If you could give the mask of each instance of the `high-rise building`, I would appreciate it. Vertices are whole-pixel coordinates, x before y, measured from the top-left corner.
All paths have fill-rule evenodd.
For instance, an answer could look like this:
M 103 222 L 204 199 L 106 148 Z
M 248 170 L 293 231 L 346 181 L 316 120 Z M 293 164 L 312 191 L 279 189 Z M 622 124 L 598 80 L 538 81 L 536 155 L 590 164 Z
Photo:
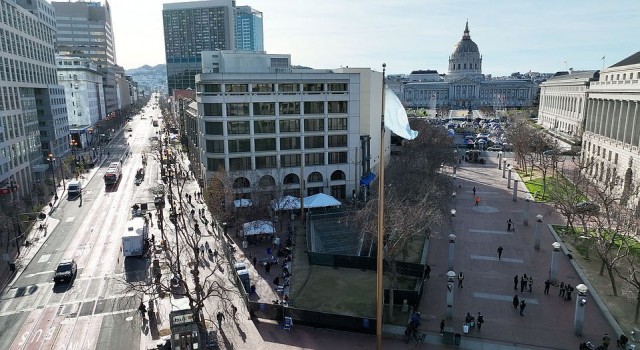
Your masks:
M 201 56 L 201 51 L 226 50 L 234 50 L 235 42 L 234 12 L 235 0 L 209 0 L 201 1 L 163 4 L 163 18 L 167 75 L 169 94 L 171 95 L 174 89 L 195 89 L 195 76 L 201 72 L 202 61 Z
M 66 105 L 68 116 L 68 120 L 75 147 L 83 148 L 91 143 L 93 135 L 90 131 L 92 126 L 106 116 L 104 101 L 104 96 L 102 80 L 102 76 L 97 70 L 95 63 L 91 60 L 87 58 L 59 56 L 56 58 L 58 74 L 58 82 L 64 87 L 66 98 Z
M 15 198 L 28 194 L 35 183 L 43 179 L 48 168 L 47 159 L 42 155 L 51 153 L 58 157 L 68 152 L 68 138 L 69 132 L 63 88 L 57 82 L 55 61 L 54 42 L 56 28 L 53 7 L 44 0 L 19 0 L 15 1 L 1 1 L 0 34 L 3 43 L 0 48 L 0 197 L 10 195 Z
M 254 9 L 249 6 L 237 6 L 236 11 L 235 38 L 235 49 L 242 51 L 256 51 L 254 52 L 264 51 L 263 22 L 263 13 Z
M 118 109 L 118 105 L 114 67 L 117 63 L 109 2 L 105 0 L 104 3 L 87 1 L 77 2 L 52 2 L 55 12 L 57 32 L 55 49 L 59 55 L 89 58 L 95 62 L 99 71 L 102 75 L 104 89 L 106 113 L 111 113 Z

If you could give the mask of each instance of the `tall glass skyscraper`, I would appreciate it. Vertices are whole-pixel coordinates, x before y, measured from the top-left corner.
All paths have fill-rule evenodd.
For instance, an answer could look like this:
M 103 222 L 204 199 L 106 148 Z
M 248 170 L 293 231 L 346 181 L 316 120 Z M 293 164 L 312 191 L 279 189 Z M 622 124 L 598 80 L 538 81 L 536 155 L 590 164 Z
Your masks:
M 237 6 L 236 11 L 235 42 L 236 50 L 257 52 L 264 51 L 263 18 L 262 12 L 253 9 L 249 6 Z
M 201 51 L 230 50 L 235 49 L 234 0 L 208 0 L 202 1 L 163 4 L 163 18 L 168 88 L 170 94 L 177 89 L 195 89 L 195 75 L 202 72 Z

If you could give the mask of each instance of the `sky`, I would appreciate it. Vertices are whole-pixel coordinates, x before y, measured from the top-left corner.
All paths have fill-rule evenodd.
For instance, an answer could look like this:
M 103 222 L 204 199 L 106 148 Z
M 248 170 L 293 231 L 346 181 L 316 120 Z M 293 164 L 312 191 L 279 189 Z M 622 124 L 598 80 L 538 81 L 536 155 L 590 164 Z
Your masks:
M 603 1 L 599 0 L 359 0 L 237 0 L 236 5 L 247 5 L 262 12 L 264 21 L 264 46 L 268 53 L 291 54 L 293 64 L 316 68 L 367 67 L 380 71 L 382 63 L 387 63 L 387 74 L 406 74 L 419 69 L 433 69 L 446 74 L 449 56 L 455 45 L 461 38 L 468 19 L 471 38 L 478 46 L 483 59 L 483 73 L 498 76 L 508 75 L 514 72 L 555 72 L 572 68 L 576 70 L 599 69 L 610 66 L 640 50 L 640 0 Z M 185 2 L 181 0 L 108 0 L 111 7 L 118 64 L 128 69 L 165 63 L 162 18 L 162 4 L 168 2 Z

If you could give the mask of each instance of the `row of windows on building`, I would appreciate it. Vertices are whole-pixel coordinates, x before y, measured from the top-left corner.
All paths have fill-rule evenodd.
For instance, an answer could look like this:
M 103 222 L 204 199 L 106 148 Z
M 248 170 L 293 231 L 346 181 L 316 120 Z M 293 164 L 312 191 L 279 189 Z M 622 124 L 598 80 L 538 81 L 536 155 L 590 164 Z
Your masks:
M 25 37 L 21 35 L 15 34 L 11 31 L 0 28 L 0 51 L 19 56 L 25 58 L 35 60 L 39 62 L 49 63 L 53 63 L 54 51 L 53 46 L 47 46 Z
M 558 110 L 572 112 L 576 112 L 577 110 L 578 116 L 582 111 L 583 99 L 575 96 L 557 96 L 545 94 L 542 97 L 540 104 L 542 110 Z
M 529 89 L 508 89 L 506 90 L 502 89 L 498 90 L 490 89 L 481 89 L 479 91 L 479 98 L 487 99 L 494 98 L 519 98 L 521 99 L 529 97 Z M 436 99 L 449 99 L 449 90 L 447 88 L 440 90 L 419 90 L 409 89 L 405 90 L 405 97 L 408 99 L 418 99 L 427 100 L 432 98 L 435 96 Z M 460 95 L 463 91 L 461 90 L 456 92 L 456 95 Z M 465 93 L 461 95 L 468 95 L 471 93 Z
M 6 1 L 2 1 L 0 9 L 1 13 L 1 19 L 2 23 L 30 36 L 34 37 L 47 43 L 53 43 L 54 39 L 54 34 L 51 29 L 36 19 L 26 15 L 21 11 L 16 9 L 16 7 L 12 6 Z
M 291 167 L 300 167 L 301 163 L 302 155 L 298 153 L 294 154 L 242 157 L 228 158 L 229 164 L 229 171 L 244 171 L 266 169 L 286 168 Z M 304 154 L 305 166 L 314 166 L 342 164 L 347 164 L 347 151 L 342 152 L 331 152 L 309 153 Z M 219 158 L 207 157 L 207 170 L 212 171 L 217 171 L 221 169 L 225 169 L 225 158 Z
M 640 79 L 640 71 L 636 72 L 622 73 L 610 74 L 606 74 L 605 77 L 605 81 L 621 81 L 627 80 L 627 76 L 629 80 L 638 79 Z
M 456 68 L 456 63 L 452 64 L 452 70 L 456 70 L 467 69 L 478 69 L 478 63 L 472 64 L 474 63 L 469 63 L 467 67 L 467 63 L 460 64 L 459 62 L 457 65 L 457 69 Z
M 640 130 L 640 103 L 635 101 L 604 100 L 594 99 L 588 100 L 588 107 L 585 125 L 585 130 L 604 136 L 617 141 L 635 146 L 640 146 L 640 133 L 634 131 Z M 613 115 L 617 117 L 607 117 Z
M 303 121 L 304 130 L 301 129 L 301 123 L 299 119 L 271 120 L 240 121 L 228 122 L 205 122 L 205 135 L 239 135 L 261 134 L 315 132 L 326 132 L 347 130 L 348 126 L 348 118 L 330 118 L 326 119 L 326 124 L 324 118 L 308 118 Z M 226 134 L 224 128 L 226 123 Z M 250 127 L 253 126 L 253 133 Z
M 40 65 L 7 58 L 0 57 L 0 81 L 6 81 L 28 83 L 36 84 L 53 85 L 57 83 L 56 78 L 56 70 L 52 67 L 45 67 Z
M 200 93 L 209 94 L 230 93 L 260 93 L 265 94 L 278 92 L 285 93 L 312 92 L 318 93 L 321 92 L 337 92 L 344 93 L 349 91 L 349 83 L 315 83 L 250 83 L 237 83 L 215 84 L 199 84 L 196 90 Z
M 618 165 L 618 153 L 611 150 L 608 150 L 603 146 L 593 144 L 589 141 L 583 141 L 583 147 L 588 153 L 597 157 L 601 157 L 609 162 L 613 161 L 613 164 Z
M 325 135 L 323 136 L 315 136 L 295 137 L 243 139 L 217 140 L 206 140 L 206 152 L 224 154 L 225 153 L 225 143 L 227 146 L 228 153 L 242 153 L 255 152 L 264 152 L 290 150 L 298 150 L 302 149 L 304 139 L 304 149 L 344 148 L 348 146 L 347 135 Z
M 203 103 L 203 115 L 206 117 L 223 117 L 221 116 L 234 117 L 265 116 L 276 116 L 276 111 L 281 115 L 298 115 L 303 114 L 307 115 L 314 114 L 342 114 L 348 114 L 348 101 L 311 101 L 309 102 L 264 102 L 242 103 Z M 223 111 L 226 112 L 223 116 Z

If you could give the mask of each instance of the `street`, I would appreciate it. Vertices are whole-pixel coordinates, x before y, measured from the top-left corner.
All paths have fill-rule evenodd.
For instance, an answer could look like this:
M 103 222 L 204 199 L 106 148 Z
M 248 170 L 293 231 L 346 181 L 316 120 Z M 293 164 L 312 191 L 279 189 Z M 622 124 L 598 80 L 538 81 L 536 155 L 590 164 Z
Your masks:
M 65 191 L 60 198 L 60 202 L 48 220 L 49 230 L 46 240 L 28 263 L 20 275 L 0 298 L 0 326 L 3 335 L 0 339 L 0 349 L 130 349 L 139 347 L 141 319 L 136 313 L 140 298 L 125 288 L 119 281 L 124 280 L 124 258 L 121 252 L 121 237 L 129 217 L 134 199 L 148 197 L 148 188 L 157 184 L 157 163 L 152 159 L 146 178 L 138 187 L 134 183 L 135 171 L 143 165 L 141 155 L 148 145 L 148 138 L 156 132 L 149 119 L 141 119 L 137 115 L 130 124 L 133 128 L 132 137 L 123 131 L 117 134 L 112 141 L 103 151 L 104 159 L 100 168 L 89 173 L 92 178 L 84 178 L 82 197 L 68 200 Z M 54 271 L 58 263 L 64 258 L 73 258 L 77 262 L 78 270 L 76 278 L 69 284 L 54 285 L 53 280 Z M 103 176 L 109 163 L 118 161 L 123 157 L 122 176 L 115 188 L 105 191 Z M 159 119 L 159 110 L 147 106 L 147 112 Z M 131 154 L 126 158 L 127 142 L 130 146 Z

